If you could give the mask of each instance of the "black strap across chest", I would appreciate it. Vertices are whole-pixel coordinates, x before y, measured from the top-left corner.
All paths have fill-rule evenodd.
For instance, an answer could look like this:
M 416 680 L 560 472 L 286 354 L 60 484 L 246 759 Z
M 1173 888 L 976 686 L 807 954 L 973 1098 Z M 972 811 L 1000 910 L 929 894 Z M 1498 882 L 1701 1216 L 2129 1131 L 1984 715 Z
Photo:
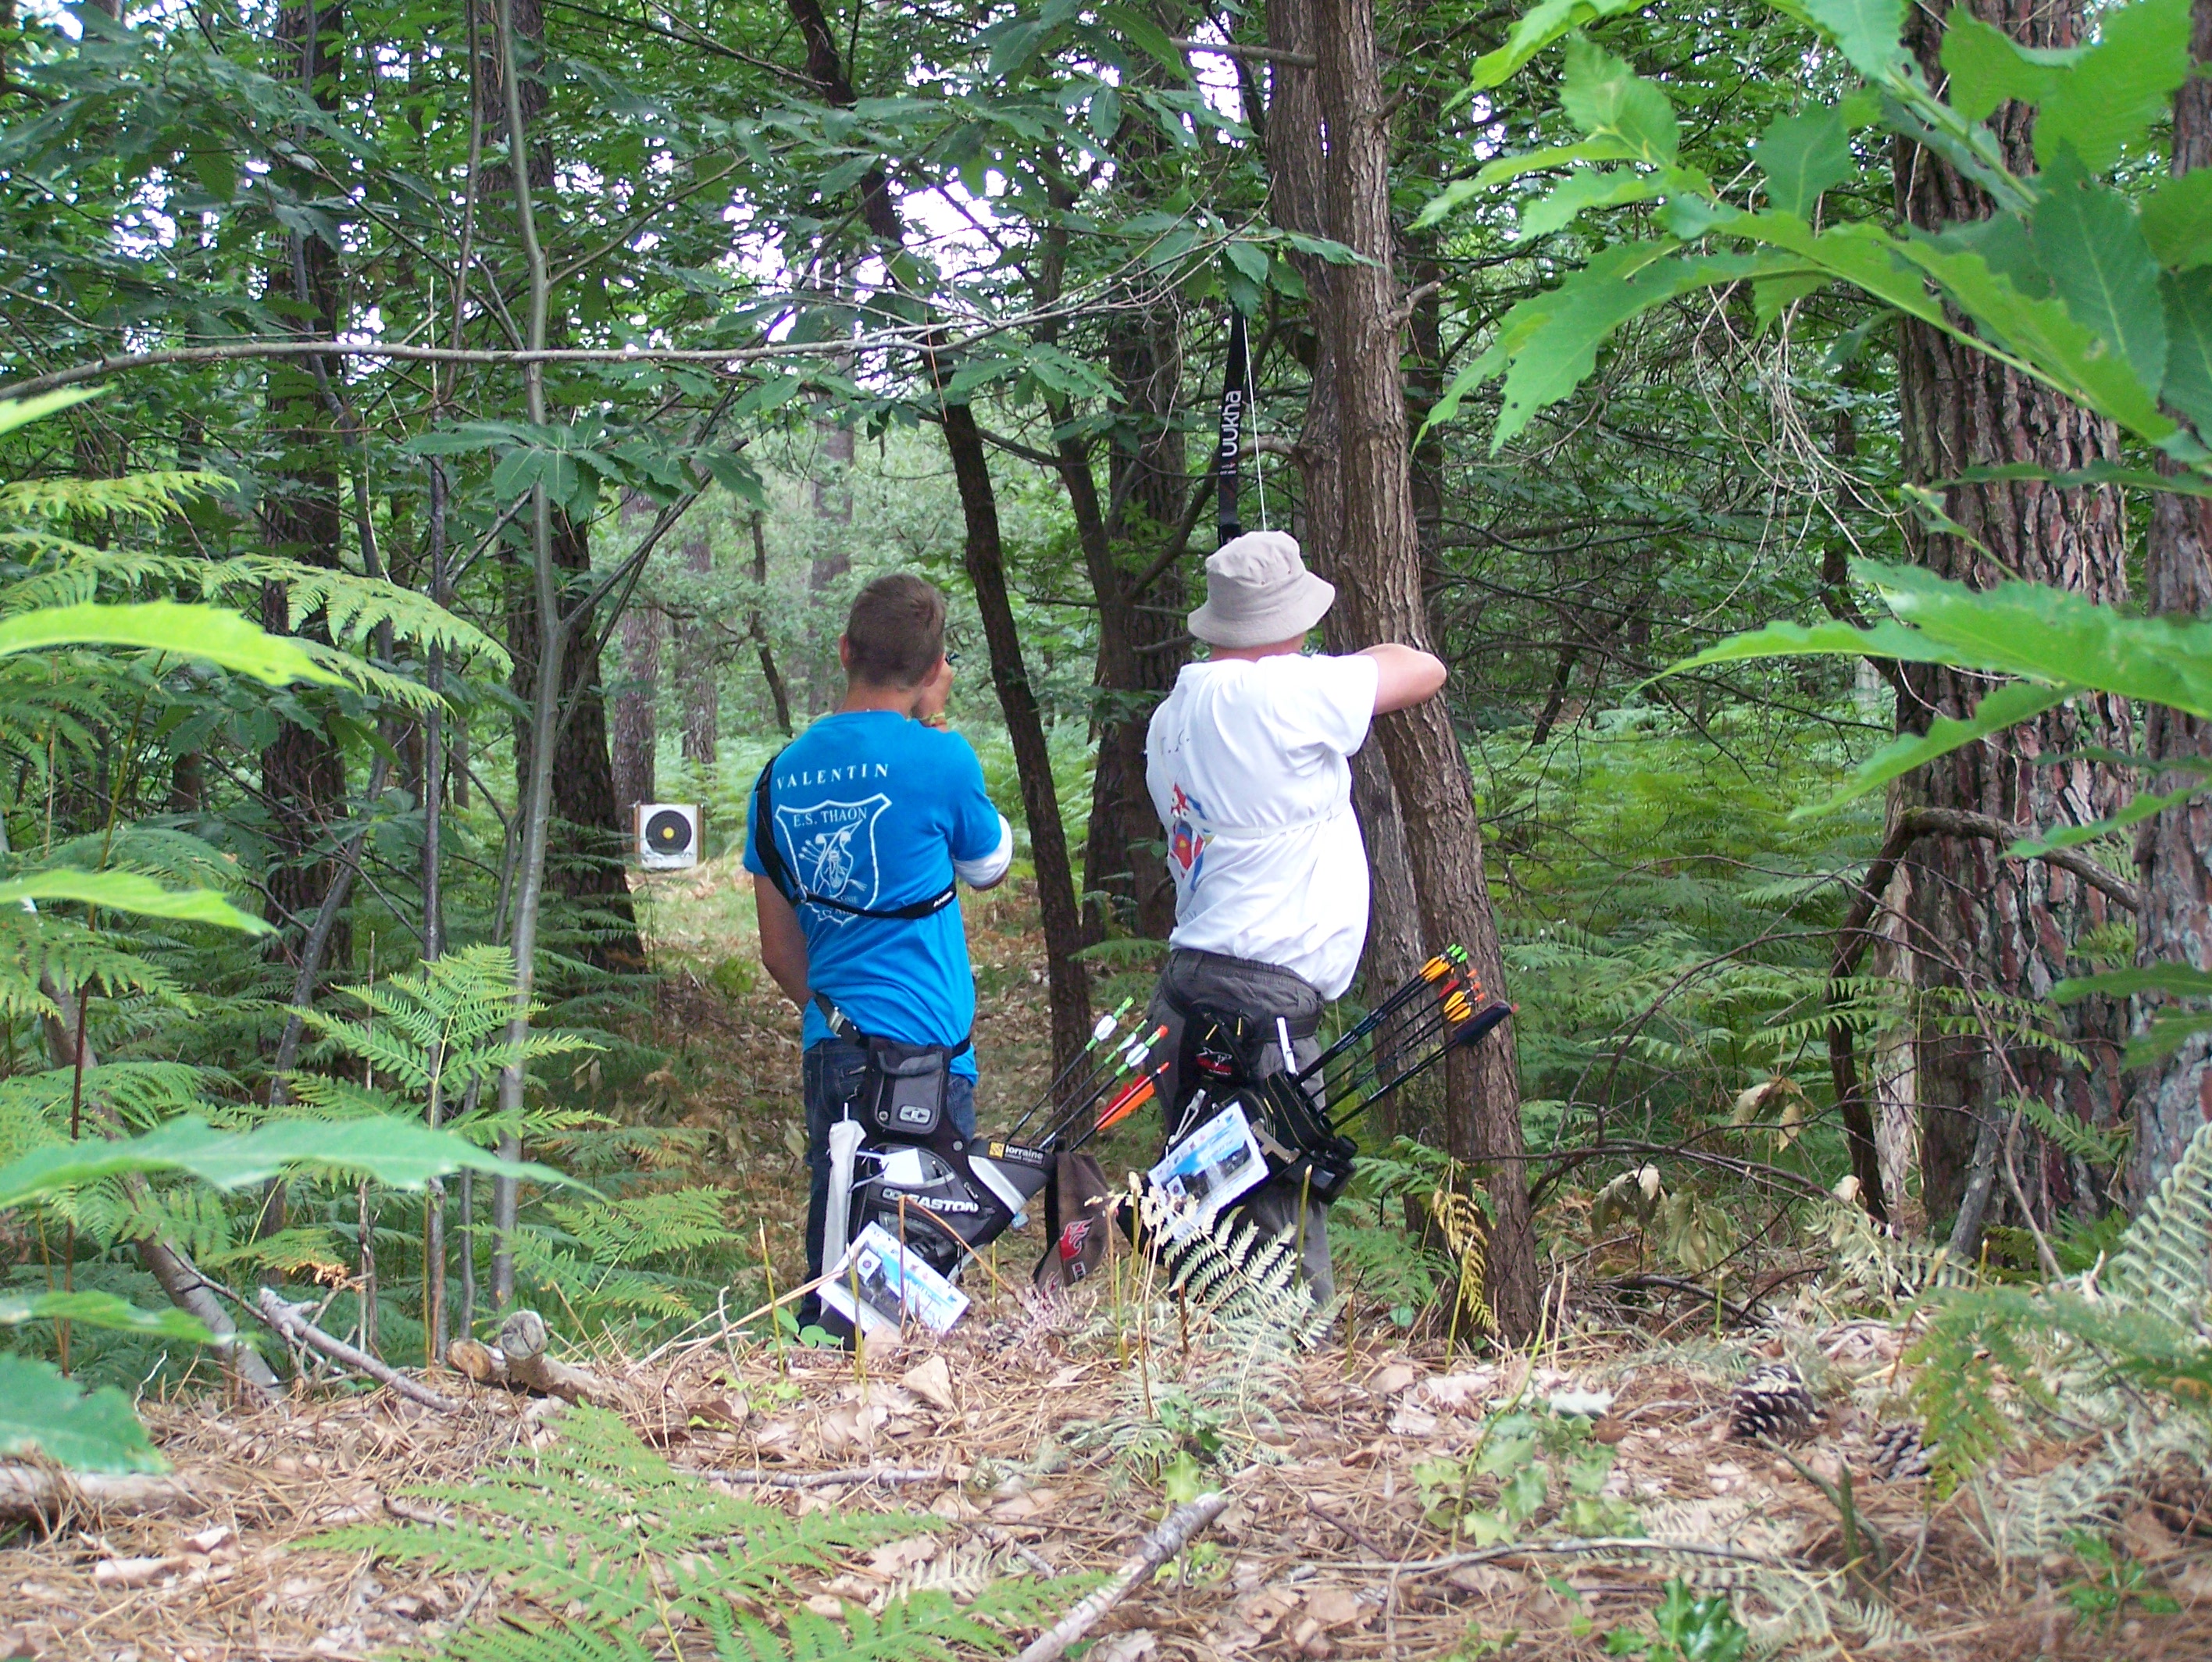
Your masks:
M 957 896 L 957 883 L 950 883 L 933 896 L 895 908 L 873 908 L 856 906 L 807 890 L 783 858 L 775 836 L 771 799 L 771 773 L 784 753 L 779 753 L 764 766 L 757 780 L 752 797 L 753 840 L 764 874 L 794 909 L 808 903 L 851 916 L 882 920 L 914 920 L 933 916 L 951 904 Z

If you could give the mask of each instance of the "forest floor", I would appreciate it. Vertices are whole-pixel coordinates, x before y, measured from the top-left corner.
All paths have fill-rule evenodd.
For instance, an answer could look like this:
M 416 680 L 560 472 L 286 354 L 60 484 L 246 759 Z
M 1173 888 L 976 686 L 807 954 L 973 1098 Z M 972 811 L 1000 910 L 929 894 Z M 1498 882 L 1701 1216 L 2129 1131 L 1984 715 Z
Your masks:
M 800 1582 L 794 1593 L 825 1612 L 918 1585 L 961 1592 L 985 1577 L 1111 1571 L 1168 1509 L 1164 1487 L 1225 1484 L 1231 1503 L 1172 1570 L 1139 1586 L 1092 1633 L 1085 1662 L 1258 1658 L 1595 1657 L 1631 1653 L 1673 1577 L 1734 1593 L 1737 1610 L 1784 1654 L 2011 1659 L 2212 1659 L 2212 1538 L 2175 1534 L 2148 1508 L 2116 1520 L 2126 1575 L 2065 1556 L 1998 1563 L 1979 1538 L 1969 1490 L 1939 1502 L 1922 1479 L 1873 1480 L 1880 1400 L 1896 1386 L 1905 1335 L 1876 1319 L 1822 1320 L 1801 1301 L 1762 1334 L 1674 1340 L 1627 1325 L 1599 1298 L 1532 1354 L 1474 1356 L 1355 1308 L 1312 1354 L 1255 1363 L 1233 1331 L 1150 1325 L 1118 1269 L 1094 1300 L 1049 1307 L 1026 1295 L 1024 1253 L 1010 1250 L 971 1289 L 976 1308 L 943 1341 L 870 1344 L 861 1358 L 732 1337 L 719 1319 L 647 1356 L 580 1355 L 611 1384 L 608 1404 L 689 1483 L 806 1513 L 835 1507 L 912 1519 L 912 1529 Z M 340 1526 L 447 1518 L 451 1502 L 409 1497 L 422 1485 L 463 1485 L 551 1443 L 568 1408 L 434 1377 L 463 1405 L 440 1415 L 384 1392 L 307 1397 L 251 1412 L 208 1396 L 143 1405 L 184 1498 L 161 1513 L 78 1506 L 0 1552 L 0 1656 L 181 1662 L 443 1653 L 463 1623 L 559 1621 L 498 1577 L 435 1569 L 320 1538 Z M 788 1011 L 747 974 L 742 876 L 711 867 L 661 890 L 650 915 L 669 980 L 660 1010 L 678 1120 L 714 1129 L 738 1228 L 766 1224 L 781 1277 L 794 1257 L 804 1180 L 786 1128 L 796 1120 L 797 1052 Z M 1822 1413 L 1792 1453 L 1814 1475 L 1856 1474 L 1858 1526 L 1880 1537 L 1893 1567 L 1878 1588 L 1844 1586 L 1843 1525 L 1832 1500 L 1774 1449 L 1729 1441 L 1728 1386 L 1748 1355 L 1785 1353 L 1806 1372 Z M 974 907 L 988 1123 L 1042 1075 L 1037 943 L 1015 900 Z M 1508 1538 L 1481 1548 L 1455 1516 L 1498 1513 L 1500 1475 L 1474 1475 L 1500 1416 L 1571 1390 L 1610 1397 L 1588 1435 L 1532 1449 L 1552 1496 Z M 1589 1477 L 1580 1530 L 1560 1514 L 1572 1467 Z M 1647 1543 L 1583 1550 L 1593 1521 Z M 2011 1477 L 2048 1466 L 2063 1450 L 2017 1455 Z

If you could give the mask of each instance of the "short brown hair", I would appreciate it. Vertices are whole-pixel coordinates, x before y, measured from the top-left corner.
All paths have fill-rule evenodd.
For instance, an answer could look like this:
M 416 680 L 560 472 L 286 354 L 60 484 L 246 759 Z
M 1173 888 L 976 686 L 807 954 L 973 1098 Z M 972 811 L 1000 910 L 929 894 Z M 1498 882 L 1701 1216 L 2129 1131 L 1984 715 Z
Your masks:
M 848 672 L 853 681 L 902 688 L 918 685 L 928 676 L 943 653 L 946 604 L 944 595 L 931 583 L 910 573 L 896 573 L 876 579 L 860 590 L 851 608 L 844 634 L 849 648 Z

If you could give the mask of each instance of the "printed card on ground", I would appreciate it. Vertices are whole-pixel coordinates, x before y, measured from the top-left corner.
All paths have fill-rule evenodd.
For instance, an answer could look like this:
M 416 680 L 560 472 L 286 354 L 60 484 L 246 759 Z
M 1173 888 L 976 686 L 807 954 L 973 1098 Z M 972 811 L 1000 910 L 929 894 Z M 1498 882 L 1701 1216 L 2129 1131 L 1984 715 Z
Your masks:
M 898 1329 L 907 1313 L 938 1334 L 949 1331 L 964 1314 L 970 1300 L 915 1253 L 902 1247 L 879 1223 L 871 1222 L 854 1240 L 821 1290 L 822 1301 L 868 1334 Z

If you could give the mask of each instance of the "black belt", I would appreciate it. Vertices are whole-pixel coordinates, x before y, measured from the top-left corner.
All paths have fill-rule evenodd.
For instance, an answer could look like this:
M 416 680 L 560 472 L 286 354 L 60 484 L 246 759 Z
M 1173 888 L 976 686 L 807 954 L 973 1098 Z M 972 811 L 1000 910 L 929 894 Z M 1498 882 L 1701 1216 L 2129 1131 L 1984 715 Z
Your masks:
M 817 991 L 813 993 L 812 1001 L 822 1015 L 833 1037 L 845 1042 L 865 1046 L 871 1035 L 865 1033 L 825 994 Z M 972 1032 L 953 1045 L 943 1047 L 948 1058 L 957 1057 L 972 1047 Z

